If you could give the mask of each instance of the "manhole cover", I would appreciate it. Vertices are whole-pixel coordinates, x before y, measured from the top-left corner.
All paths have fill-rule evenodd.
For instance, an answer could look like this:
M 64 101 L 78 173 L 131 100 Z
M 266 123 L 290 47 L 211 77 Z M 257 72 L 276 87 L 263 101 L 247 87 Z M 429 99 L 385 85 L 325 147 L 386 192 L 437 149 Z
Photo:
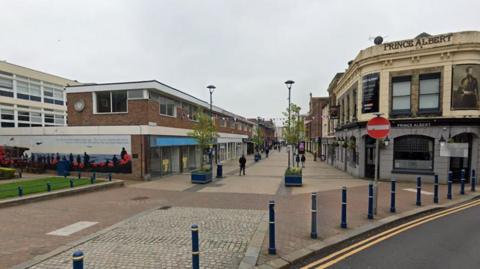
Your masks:
M 159 210 L 167 210 L 171 208 L 171 206 L 163 206 L 158 209 Z
M 149 199 L 149 197 L 145 196 L 137 196 L 139 197 L 135 197 L 130 200 L 136 201 L 145 200 Z

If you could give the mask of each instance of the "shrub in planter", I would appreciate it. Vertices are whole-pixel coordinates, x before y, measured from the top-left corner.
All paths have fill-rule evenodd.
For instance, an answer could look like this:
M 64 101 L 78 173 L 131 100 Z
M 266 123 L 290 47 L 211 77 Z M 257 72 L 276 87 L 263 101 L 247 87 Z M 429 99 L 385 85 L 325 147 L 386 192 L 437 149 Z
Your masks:
M 206 168 L 201 168 L 203 169 L 196 170 L 191 172 L 191 182 L 193 183 L 197 183 L 204 184 L 212 181 L 212 172 L 211 170 Z
M 0 179 L 10 179 L 15 177 L 15 175 L 16 169 L 10 168 L 0 167 Z
M 297 167 L 286 168 L 284 179 L 285 181 L 285 186 L 301 186 L 302 184 L 302 169 Z

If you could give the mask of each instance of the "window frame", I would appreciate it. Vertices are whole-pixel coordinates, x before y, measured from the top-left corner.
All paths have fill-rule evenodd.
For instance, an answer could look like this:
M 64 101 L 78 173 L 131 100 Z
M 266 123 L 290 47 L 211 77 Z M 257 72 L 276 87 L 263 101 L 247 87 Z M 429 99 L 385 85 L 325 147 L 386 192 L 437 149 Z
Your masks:
M 434 73 L 429 73 L 419 74 L 418 83 L 418 114 L 432 114 L 432 113 L 436 114 L 441 113 L 441 101 L 442 81 L 442 77 L 441 72 L 432 72 Z M 437 108 L 431 108 L 421 109 L 420 106 L 420 100 L 422 95 L 421 92 L 421 81 L 424 80 L 428 80 L 431 79 L 438 79 L 438 90 L 437 95 L 438 97 Z M 423 94 L 426 95 L 434 95 L 431 93 L 429 94 Z
M 128 104 L 129 99 L 128 98 L 128 94 L 127 90 L 116 90 L 115 92 L 125 92 L 126 96 L 125 103 L 126 101 L 126 111 L 117 112 L 113 112 L 113 103 L 112 92 L 114 92 L 115 91 L 98 91 L 92 92 L 92 97 L 94 101 L 94 114 L 101 114 L 99 115 L 108 114 L 128 114 L 129 107 Z M 98 109 L 98 104 L 97 93 L 104 93 L 107 92 L 109 93 L 110 108 L 110 112 L 99 112 Z
M 404 135 L 402 136 L 396 137 L 393 139 L 393 143 L 392 166 L 392 173 L 403 174 L 418 174 L 433 175 L 435 170 L 435 138 L 429 136 L 421 135 Z M 406 138 L 410 138 L 408 137 L 415 137 L 425 139 L 429 141 L 432 145 L 431 156 L 431 169 L 425 169 L 403 168 L 396 168 L 395 165 L 395 161 L 397 160 L 395 156 L 395 146 L 400 142 L 396 139 Z
M 401 76 L 397 76 L 391 77 L 390 94 L 390 115 L 395 116 L 401 115 L 406 116 L 411 115 L 412 107 L 412 75 L 399 75 Z M 405 95 L 394 96 L 394 83 L 399 83 L 401 82 L 409 82 L 410 84 L 409 99 L 409 108 L 407 109 L 394 109 L 393 106 L 394 98 L 397 97 L 403 97 L 407 96 Z

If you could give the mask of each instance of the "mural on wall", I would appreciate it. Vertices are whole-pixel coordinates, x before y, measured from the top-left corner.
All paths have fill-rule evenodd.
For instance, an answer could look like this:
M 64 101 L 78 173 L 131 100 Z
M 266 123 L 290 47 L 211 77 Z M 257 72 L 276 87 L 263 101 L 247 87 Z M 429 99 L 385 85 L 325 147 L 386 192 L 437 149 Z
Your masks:
M 32 166 L 55 170 L 60 162 L 67 162 L 71 171 L 93 171 L 98 172 L 131 173 L 132 169 L 130 152 L 131 148 L 131 140 L 129 135 L 118 136 L 100 135 L 96 136 L 90 135 L 76 135 L 74 136 L 62 135 L 56 136 L 0 136 L 0 145 L 10 148 L 23 148 L 23 154 L 19 156 L 15 156 L 7 154 L 0 154 L 0 163 L 4 166 Z
M 472 64 L 473 65 L 464 64 L 460 65 L 453 65 L 452 88 L 452 109 L 472 109 L 476 110 L 480 108 L 478 80 L 480 79 L 480 65 Z

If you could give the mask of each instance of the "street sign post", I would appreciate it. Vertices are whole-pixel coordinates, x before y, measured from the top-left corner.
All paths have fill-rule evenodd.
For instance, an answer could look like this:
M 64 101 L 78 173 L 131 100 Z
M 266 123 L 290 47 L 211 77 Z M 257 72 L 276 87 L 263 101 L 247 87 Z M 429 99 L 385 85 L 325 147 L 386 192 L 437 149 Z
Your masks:
M 375 113 L 376 117 L 369 120 L 367 124 L 367 129 L 368 135 L 376 140 L 375 166 L 375 174 L 374 179 L 373 190 L 374 200 L 373 211 L 375 215 L 377 214 L 378 194 L 378 180 L 379 174 L 378 176 L 379 170 L 378 172 L 379 166 L 379 140 L 387 137 L 390 132 L 390 123 L 388 119 L 381 117 L 382 113 Z

